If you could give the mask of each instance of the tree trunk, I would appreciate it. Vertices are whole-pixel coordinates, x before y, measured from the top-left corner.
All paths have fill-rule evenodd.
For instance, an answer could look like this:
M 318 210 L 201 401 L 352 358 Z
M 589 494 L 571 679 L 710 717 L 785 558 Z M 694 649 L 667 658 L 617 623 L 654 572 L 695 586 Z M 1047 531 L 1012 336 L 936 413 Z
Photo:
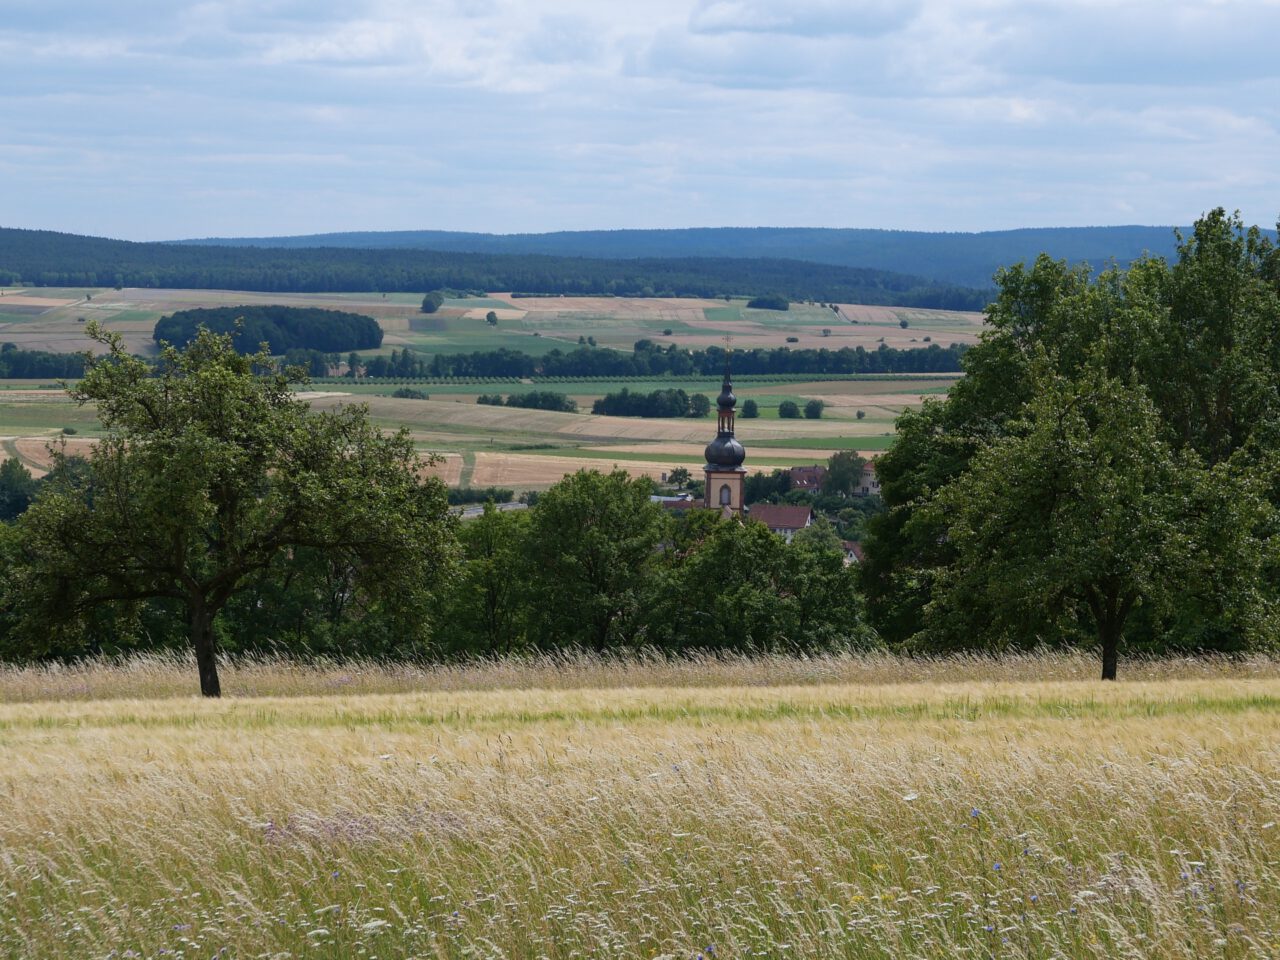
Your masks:
M 1116 681 L 1118 660 L 1118 651 L 1120 636 L 1120 628 L 1111 622 L 1104 625 L 1100 625 L 1099 634 L 1102 650 L 1102 670 L 1101 679 L 1105 681 Z
M 189 612 L 190 616 L 189 635 L 196 654 L 202 696 L 207 697 L 220 697 L 221 693 L 216 660 L 216 651 L 213 634 L 213 614 L 203 598 L 189 600 Z

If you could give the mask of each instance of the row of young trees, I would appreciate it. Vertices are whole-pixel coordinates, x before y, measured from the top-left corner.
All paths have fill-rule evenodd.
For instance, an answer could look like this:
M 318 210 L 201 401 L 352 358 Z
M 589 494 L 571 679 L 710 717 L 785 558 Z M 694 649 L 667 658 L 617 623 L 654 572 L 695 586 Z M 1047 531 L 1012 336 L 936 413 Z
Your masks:
M 555 348 L 540 357 L 505 348 L 461 354 L 442 354 L 417 358 L 412 365 L 395 370 L 395 375 L 429 377 L 487 377 L 520 378 L 539 376 L 721 376 L 726 354 L 721 346 L 691 350 L 673 343 L 664 346 L 648 339 L 635 342 L 631 355 L 613 349 L 583 347 L 567 352 Z M 883 345 L 870 351 L 860 346 L 834 350 L 777 348 L 733 351 L 733 371 L 741 375 L 809 374 L 816 375 L 949 372 L 959 372 L 966 346 L 954 344 L 944 349 L 935 344 L 919 349 L 897 349 Z
M 1096 276 L 1048 258 L 1002 271 L 983 342 L 964 355 L 965 376 L 947 396 L 899 418 L 897 444 L 876 462 L 887 513 L 871 521 L 863 580 L 872 621 L 886 642 L 909 649 L 1022 648 L 1038 645 L 1089 644 L 1101 649 L 1104 677 L 1114 677 L 1122 650 L 1240 650 L 1274 642 L 1280 589 L 1280 252 L 1258 231 L 1215 209 L 1181 243 L 1175 263 L 1153 258 Z

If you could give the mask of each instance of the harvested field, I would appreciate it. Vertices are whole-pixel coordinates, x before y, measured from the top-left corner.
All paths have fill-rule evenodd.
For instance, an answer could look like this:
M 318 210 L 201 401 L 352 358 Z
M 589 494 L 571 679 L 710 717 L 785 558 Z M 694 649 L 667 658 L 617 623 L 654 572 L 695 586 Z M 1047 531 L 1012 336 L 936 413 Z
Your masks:
M 65 444 L 63 448 L 69 456 L 89 456 L 95 444 L 94 439 L 69 437 L 61 438 L 56 441 L 47 436 L 19 438 L 14 440 L 14 447 L 19 457 L 34 474 L 44 475 L 52 465 L 53 457 L 50 451 L 50 443 L 56 443 L 60 447 Z
M 433 476 L 439 479 L 449 486 L 460 486 L 462 482 L 462 476 L 464 460 L 461 454 L 453 453 L 435 454 L 443 459 L 440 462 L 424 469 L 421 473 L 426 476 Z
M 470 486 L 481 487 L 497 486 L 520 490 L 549 487 L 565 477 L 580 470 L 597 469 L 605 473 L 615 468 L 621 469 L 633 476 L 646 476 L 657 480 L 672 467 L 672 463 L 663 461 L 643 462 L 628 460 L 610 462 L 605 455 L 598 459 L 551 456 L 519 453 L 477 452 Z

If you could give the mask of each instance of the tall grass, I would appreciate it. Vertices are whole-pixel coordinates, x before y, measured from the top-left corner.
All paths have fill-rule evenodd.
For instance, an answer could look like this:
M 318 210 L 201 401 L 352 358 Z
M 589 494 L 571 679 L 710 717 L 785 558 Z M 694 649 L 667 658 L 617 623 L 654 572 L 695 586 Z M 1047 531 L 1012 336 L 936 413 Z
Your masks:
M 236 664 L 226 685 L 246 695 L 212 703 L 188 696 L 192 667 L 179 658 L 3 674 L 0 710 L 0 956 L 7 957 L 967 957 L 1260 957 L 1280 954 L 1280 676 L 1271 661 L 1138 664 L 1120 685 L 1096 682 L 1091 658 L 1046 655 L 1008 660 L 899 661 L 887 657 L 709 658 L 688 662 L 542 659 L 424 670 L 258 662 Z M 80 700 L 39 699 L 65 687 Z
M 612 656 L 582 652 L 537 654 L 451 664 L 414 665 L 355 658 L 343 661 L 267 656 L 230 657 L 220 667 L 224 693 L 233 697 L 255 697 L 463 690 L 652 687 L 771 686 L 826 684 L 883 684 L 988 681 L 1093 680 L 1099 672 L 1097 657 L 1079 651 L 1046 651 L 998 656 L 967 654 L 910 658 L 882 652 L 830 653 L 809 655 L 708 653 L 669 657 L 653 650 Z M 153 653 L 75 663 L 22 666 L 0 664 L 0 703 L 46 700 L 147 699 L 192 696 L 198 688 L 194 656 L 181 653 Z M 1166 680 L 1226 677 L 1280 678 L 1280 660 L 1267 655 L 1245 657 L 1134 658 L 1120 664 L 1122 680 Z

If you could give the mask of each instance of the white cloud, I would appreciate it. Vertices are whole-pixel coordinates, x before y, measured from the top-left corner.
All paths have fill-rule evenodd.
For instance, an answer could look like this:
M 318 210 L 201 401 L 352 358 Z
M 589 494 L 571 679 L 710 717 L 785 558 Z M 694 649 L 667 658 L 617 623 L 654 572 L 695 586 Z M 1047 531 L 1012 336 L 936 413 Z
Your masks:
M 85 0 L 50 0 L 6 13 L 0 32 L 4 222 L 139 237 L 425 227 L 507 230 L 740 223 L 895 226 L 942 229 L 1108 221 L 1184 222 L 1220 202 L 1267 223 L 1276 211 L 1274 171 L 1280 167 L 1280 83 L 1271 39 L 1280 33 L 1280 2 L 940 0 L 652 0 L 643 5 L 603 5 L 593 0 L 217 0 L 192 3 L 139 0 L 108 7 Z

